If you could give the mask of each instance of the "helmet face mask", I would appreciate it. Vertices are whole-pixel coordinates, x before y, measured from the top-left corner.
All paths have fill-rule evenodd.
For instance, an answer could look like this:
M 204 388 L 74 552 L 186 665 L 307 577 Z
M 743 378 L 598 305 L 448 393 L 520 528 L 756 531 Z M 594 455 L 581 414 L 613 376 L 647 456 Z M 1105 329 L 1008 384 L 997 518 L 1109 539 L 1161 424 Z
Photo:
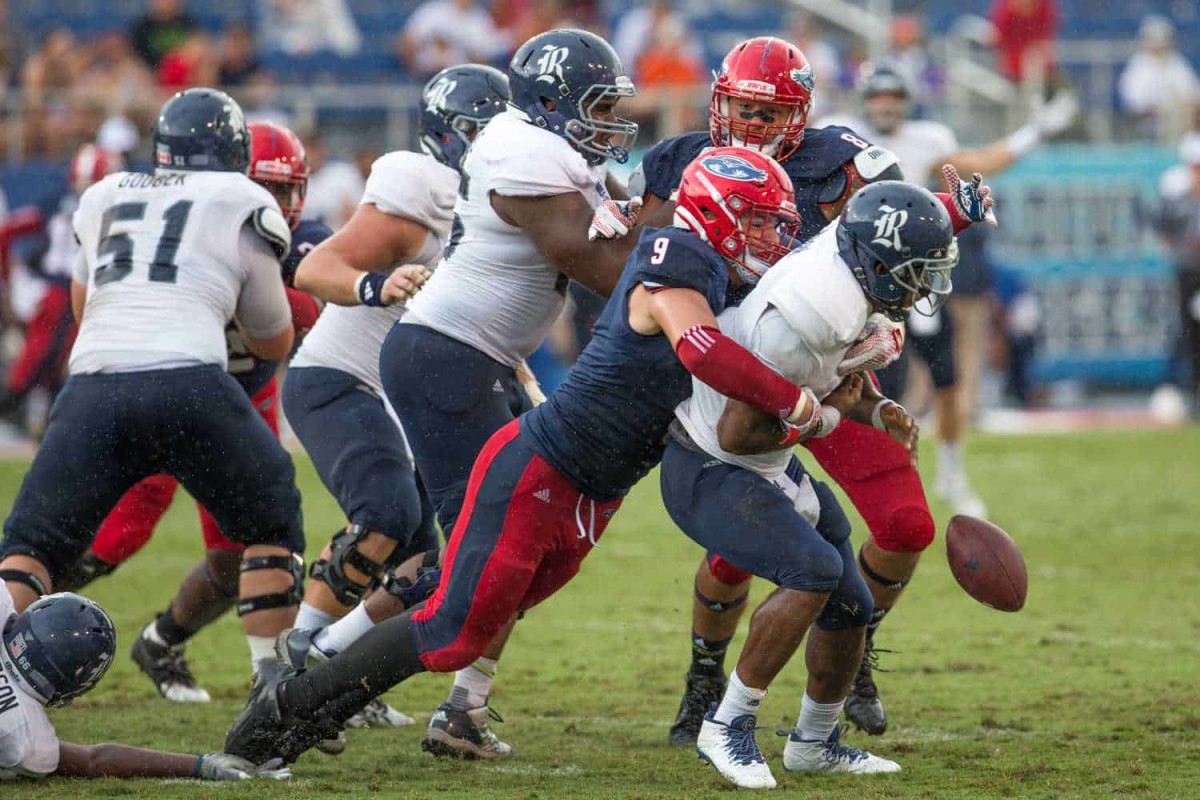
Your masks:
M 799 49 L 781 40 L 769 37 L 758 37 L 739 44 L 726 56 L 714 80 L 710 105 L 710 136 L 715 146 L 745 146 L 781 160 L 791 155 L 801 144 L 811 104 L 814 82 L 812 69 Z
M 632 82 L 627 76 L 619 76 L 614 84 L 606 86 L 596 85 L 589 87 L 577 105 L 578 118 L 568 122 L 566 126 L 566 137 L 585 157 L 590 163 L 598 164 L 610 158 L 618 163 L 626 163 L 638 131 L 638 124 L 615 115 L 615 108 L 621 97 L 633 97 L 636 93 Z
M 418 136 L 422 151 L 457 171 L 461 171 L 461 162 L 475 137 L 497 114 L 503 111 L 511 97 L 508 79 L 501 71 L 482 65 L 468 64 L 448 68 L 437 74 L 425 85 L 422 95 L 423 110 L 418 121 Z
M 251 161 L 248 175 L 251 179 L 265 188 L 275 197 L 290 226 L 295 229 L 299 223 L 302 215 L 310 172 L 305 148 L 294 132 L 287 128 L 273 123 L 261 122 L 248 126 L 251 138 Z

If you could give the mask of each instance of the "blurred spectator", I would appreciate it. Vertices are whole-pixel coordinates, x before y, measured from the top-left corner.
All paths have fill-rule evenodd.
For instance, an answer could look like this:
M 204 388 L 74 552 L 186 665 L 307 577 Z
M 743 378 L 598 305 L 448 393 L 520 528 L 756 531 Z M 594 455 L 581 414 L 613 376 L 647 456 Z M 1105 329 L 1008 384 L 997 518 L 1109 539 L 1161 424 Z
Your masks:
M 575 9 L 565 0 L 531 0 L 506 29 L 507 41 L 513 44 L 519 44 L 540 33 L 557 28 L 579 28 L 584 24 L 573 15 Z
M 244 22 L 236 21 L 228 24 L 222 31 L 220 46 L 219 85 L 223 87 L 238 87 L 255 83 L 263 79 L 264 75 L 262 66 L 255 53 L 255 44 L 252 32 Z
M 1013 82 L 1034 81 L 1047 84 L 1056 71 L 1055 48 L 1059 13 L 1055 0 L 994 0 L 989 16 L 995 29 L 994 45 L 997 50 L 998 70 Z
M 647 5 L 633 7 L 620 18 L 613 33 L 612 44 L 626 69 L 633 77 L 635 84 L 642 83 L 636 68 L 644 54 L 655 55 L 652 50 L 661 47 L 657 38 L 665 32 L 676 36 L 678 50 L 671 55 L 683 61 L 702 63 L 703 52 L 697 39 L 688 29 L 687 20 L 683 15 L 674 10 L 674 4 L 669 0 L 651 0 Z
M 1142 20 L 1139 33 L 1139 48 L 1121 73 L 1118 87 L 1122 106 L 1138 118 L 1140 132 L 1147 137 L 1174 140 L 1190 121 L 1192 111 L 1200 100 L 1200 80 L 1193 68 L 1175 46 L 1175 28 L 1169 19 L 1158 15 L 1149 15 Z
M 310 175 L 305 206 L 305 217 L 322 222 L 335 231 L 343 225 L 353 213 L 362 196 L 365 186 L 365 177 L 360 167 L 343 159 L 330 158 L 329 150 L 325 141 L 317 137 L 310 137 L 305 140 L 305 148 L 309 159 Z
M 13 84 L 19 67 L 21 55 L 21 41 L 20 34 L 16 27 L 8 17 L 7 0 L 0 0 L 0 100 L 8 88 Z
M 915 14 L 895 15 L 890 26 L 891 50 L 888 60 L 905 79 L 912 92 L 912 101 L 919 114 L 938 104 L 943 88 L 943 75 L 929 55 L 927 47 L 926 32 L 921 18 Z
M 1175 268 L 1180 305 L 1181 331 L 1178 351 L 1173 361 L 1173 378 L 1178 385 L 1184 385 L 1184 376 L 1190 372 L 1193 410 L 1200 411 L 1200 132 L 1193 131 L 1185 136 L 1179 145 L 1179 155 L 1183 165 L 1168 172 L 1160 184 L 1160 210 L 1158 226 L 1162 239 Z
M 51 99 L 64 97 L 86 66 L 88 50 L 78 44 L 73 34 L 65 28 L 55 28 L 46 34 L 39 49 L 29 57 L 22 70 L 21 81 L 27 104 L 33 108 L 43 108 Z
M 427 0 L 413 13 L 397 40 L 398 55 L 414 78 L 424 80 L 447 67 L 466 62 L 492 62 L 501 59 L 515 45 L 497 29 L 490 15 L 473 0 Z
M 100 35 L 91 49 L 90 58 L 83 72 L 73 86 L 73 94 L 100 103 L 108 115 L 130 115 L 149 125 L 161 102 L 154 77 L 133 50 L 128 36 L 122 30 L 111 30 Z
M 349 9 L 344 0 L 258 0 L 260 43 L 266 49 L 295 56 L 308 56 L 321 51 L 331 51 L 342 57 L 354 55 L 361 50 L 362 36 Z
M 149 0 L 147 13 L 135 21 L 129 32 L 135 52 L 152 68 L 157 68 L 162 58 L 170 51 L 180 46 L 197 27 L 195 22 L 186 12 L 182 0 Z
M 646 49 L 638 59 L 634 67 L 637 84 L 640 88 L 663 87 L 686 87 L 702 82 L 704 77 L 704 65 L 696 53 L 697 49 L 680 20 L 672 15 L 660 19 L 654 31 L 655 47 Z
M 814 120 L 822 113 L 827 113 L 837 108 L 837 99 L 841 86 L 841 58 L 836 48 L 826 40 L 820 23 L 809 13 L 794 8 L 787 17 L 787 28 L 783 38 L 799 48 L 813 69 L 814 86 L 813 105 L 810 115 Z
M 97 132 L 96 143 L 100 148 L 118 153 L 126 156 L 138 146 L 140 140 L 139 129 L 131 120 L 120 115 L 110 117 L 103 122 Z
M 164 55 L 160 62 L 157 75 L 159 86 L 169 93 L 197 86 L 214 86 L 218 79 L 218 60 L 210 35 L 202 32 L 194 32 L 186 38 L 182 44 Z

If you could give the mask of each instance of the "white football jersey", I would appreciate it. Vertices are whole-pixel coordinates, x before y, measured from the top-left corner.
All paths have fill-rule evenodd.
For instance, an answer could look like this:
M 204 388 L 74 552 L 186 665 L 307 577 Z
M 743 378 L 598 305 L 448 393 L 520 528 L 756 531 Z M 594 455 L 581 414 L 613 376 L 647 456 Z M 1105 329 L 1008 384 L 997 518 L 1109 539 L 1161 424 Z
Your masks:
M 853 130 L 869 142 L 882 146 L 896 155 L 907 181 L 924 186 L 942 184 L 937 172 L 949 156 L 961 150 L 956 136 L 950 128 L 943 124 L 926 120 L 904 120 L 893 133 L 885 135 L 875 130 L 866 120 L 851 118 L 830 118 L 819 121 L 821 125 L 842 125 Z
M 432 269 L 441 257 L 441 250 L 449 234 L 459 179 L 457 172 L 428 155 L 399 151 L 384 155 L 373 163 L 361 204 L 372 204 L 382 212 L 417 222 L 429 231 L 424 246 L 413 262 L 423 264 Z M 379 366 L 380 349 L 392 325 L 405 314 L 405 302 L 385 307 L 327 305 L 291 362 L 296 367 L 316 366 L 337 369 L 353 375 L 382 397 Z
M 822 399 L 841 384 L 836 368 L 849 348 L 859 337 L 871 311 L 866 295 L 836 249 L 836 222 L 826 227 L 804 247 L 790 253 L 771 268 L 740 306 L 727 309 L 718 318 L 721 331 L 748 349 L 792 383 L 809 388 Z M 726 404 L 726 397 L 693 377 L 693 394 L 676 408 L 676 415 L 695 443 L 719 460 L 751 470 L 774 482 L 784 474 L 791 457 L 791 450 L 755 455 L 734 455 L 723 450 L 718 443 L 717 425 Z
M 402 323 L 420 323 L 474 347 L 495 360 L 514 368 L 539 345 L 563 307 L 568 280 L 541 255 L 524 231 L 503 221 L 491 207 L 490 196 L 540 197 L 580 192 L 593 209 L 607 198 L 605 165 L 591 166 L 562 137 L 526 122 L 511 109 L 495 117 L 474 141 L 463 162 L 465 192 L 458 196 L 449 244 L 439 269 L 411 302 Z
M 80 330 L 68 364 L 71 373 L 124 372 L 207 364 L 227 365 L 225 326 L 236 315 L 250 336 L 266 338 L 281 333 L 291 318 L 277 261 L 247 255 L 243 228 L 258 232 L 262 240 L 249 233 L 250 241 L 263 250 L 263 239 L 285 254 L 291 235 L 272 195 L 240 173 L 159 171 L 155 174 L 116 173 L 87 189 L 74 216 L 74 229 L 81 246 L 73 278 L 87 286 L 87 300 Z
M 0 647 L 0 720 L 0 781 L 28 777 L 42 777 L 56 771 L 59 759 L 59 740 L 42 704 L 25 690 L 8 658 Z M 15 613 L 14 604 L 4 581 L 0 579 L 0 629 Z

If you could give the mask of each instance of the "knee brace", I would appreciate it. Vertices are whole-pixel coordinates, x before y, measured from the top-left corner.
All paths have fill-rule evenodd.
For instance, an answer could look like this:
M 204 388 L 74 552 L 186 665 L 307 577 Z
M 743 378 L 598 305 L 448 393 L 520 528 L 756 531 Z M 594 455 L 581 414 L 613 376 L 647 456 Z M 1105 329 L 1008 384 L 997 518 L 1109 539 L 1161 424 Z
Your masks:
M 19 583 L 28 587 L 39 597 L 44 597 L 47 593 L 47 588 L 36 575 L 16 569 L 4 569 L 0 571 L 0 581 Z
M 710 572 L 716 580 L 724 584 L 732 586 L 742 583 L 751 579 L 752 575 L 734 566 L 716 554 L 708 554 L 706 558 Z
M 697 584 L 694 588 L 694 595 L 696 599 L 710 611 L 716 613 L 724 613 L 740 607 L 747 601 L 749 593 L 748 591 L 740 596 L 728 601 L 718 601 L 707 597 L 701 593 Z
M 892 552 L 921 552 L 931 544 L 935 535 L 935 525 L 927 507 L 908 505 L 896 509 L 888 516 L 883 531 L 872 531 L 873 539 L 880 548 Z
M 327 585 L 337 601 L 343 605 L 353 606 L 361 602 L 368 590 L 374 586 L 384 572 L 385 565 L 363 555 L 357 548 L 358 543 L 369 533 L 362 525 L 353 524 L 338 533 L 332 538 L 330 557 L 313 562 L 309 576 Z M 345 571 L 347 564 L 368 576 L 368 582 L 362 585 L 350 578 Z
M 439 550 L 435 549 L 425 553 L 417 570 L 415 579 L 411 579 L 407 576 L 399 576 L 389 571 L 383 578 L 380 585 L 383 590 L 401 601 L 405 609 L 409 609 L 426 600 L 436 589 L 440 581 L 441 571 L 438 565 Z
M 282 570 L 288 573 L 292 579 L 292 585 L 287 591 L 240 599 L 237 605 L 237 613 L 239 617 L 255 612 L 290 606 L 299 606 L 303 597 L 304 562 L 300 555 L 295 552 L 289 555 L 263 556 L 243 559 L 240 568 L 241 573 L 259 570 Z

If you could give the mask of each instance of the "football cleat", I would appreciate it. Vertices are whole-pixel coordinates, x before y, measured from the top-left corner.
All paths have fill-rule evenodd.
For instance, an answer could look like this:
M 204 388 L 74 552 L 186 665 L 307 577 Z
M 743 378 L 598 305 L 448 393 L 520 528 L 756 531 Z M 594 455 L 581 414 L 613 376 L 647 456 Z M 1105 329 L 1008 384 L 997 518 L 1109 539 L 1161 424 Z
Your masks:
M 301 629 L 293 628 L 284 631 L 278 635 L 275 641 L 275 652 L 279 660 L 287 664 L 298 673 L 327 660 L 331 656 L 313 645 L 313 639 L 321 629 Z M 335 736 L 317 743 L 316 749 L 328 755 L 338 755 L 345 750 L 346 740 L 344 731 L 339 730 Z M 359 724 L 352 727 L 366 727 Z M 346 724 L 352 725 L 353 719 Z
M 873 679 L 873 671 L 878 668 L 878 652 L 873 645 L 873 631 L 869 631 L 867 637 L 862 660 L 844 708 L 847 720 L 870 735 L 881 735 L 887 730 L 888 719 L 876 685 Z
M 324 739 L 330 739 L 339 727 L 333 722 L 321 723 L 285 716 L 279 706 L 278 691 L 281 684 L 298 673 L 288 664 L 274 659 L 266 659 L 260 665 L 252 686 L 249 700 L 228 731 L 224 746 L 224 752 L 244 758 L 256 765 L 278 757 L 285 764 L 292 763 L 304 752 Z
M 840 743 L 840 735 L 846 728 L 838 725 L 826 740 L 802 740 L 797 732 L 779 731 L 780 735 L 787 735 L 788 739 L 783 755 L 784 768 L 790 772 L 840 773 L 867 774 L 900 772 L 901 768 L 897 763 Z
M 726 779 L 740 788 L 761 789 L 775 789 L 776 782 L 759 748 L 755 735 L 756 717 L 750 714 L 741 715 L 727 724 L 715 720 L 716 703 L 703 719 L 696 743 L 698 754 L 701 760 L 711 765 Z
M 346 722 L 347 727 L 361 728 L 374 727 L 403 727 L 415 724 L 415 719 L 392 707 L 380 699 L 376 698 L 369 703 Z
M 161 696 L 170 701 L 182 703 L 206 703 L 211 701 L 209 693 L 197 684 L 184 655 L 183 644 L 174 647 L 158 644 L 140 635 L 135 640 L 131 650 L 131 657 L 135 664 L 152 680 Z
M 727 680 L 723 672 L 707 675 L 689 671 L 686 677 L 685 692 L 681 701 L 676 719 L 669 731 L 669 742 L 672 746 L 683 747 L 695 746 L 699 732 L 709 709 L 713 703 L 719 703 L 725 692 Z
M 514 755 L 512 746 L 500 740 L 490 729 L 489 718 L 502 722 L 502 717 L 487 705 L 463 711 L 454 709 L 445 701 L 434 712 L 421 743 L 421 749 L 435 756 L 457 758 L 469 760 L 505 758 Z

